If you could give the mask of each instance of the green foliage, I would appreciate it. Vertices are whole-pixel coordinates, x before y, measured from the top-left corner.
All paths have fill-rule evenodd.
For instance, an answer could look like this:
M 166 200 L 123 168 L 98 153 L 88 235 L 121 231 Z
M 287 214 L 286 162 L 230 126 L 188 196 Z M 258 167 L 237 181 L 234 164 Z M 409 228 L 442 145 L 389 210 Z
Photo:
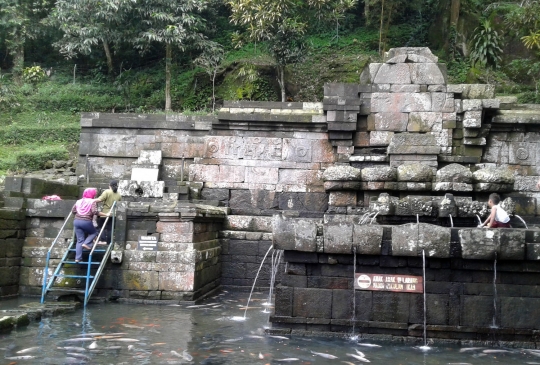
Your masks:
M 505 19 L 505 23 L 506 27 L 511 34 L 519 36 L 524 36 L 536 33 L 540 26 L 540 2 L 533 0 L 527 0 L 514 3 L 512 2 L 507 3 L 503 2 L 499 6 L 504 7 Z
M 540 30 L 525 36 L 524 35 L 521 39 L 526 48 L 531 49 L 535 48 L 540 51 Z
M 466 83 L 468 74 L 471 68 L 471 62 L 467 59 L 456 59 L 450 61 L 447 65 L 447 69 L 448 79 L 449 83 L 458 84 Z
M 6 76 L 0 74 L 0 110 L 14 110 L 21 105 L 18 100 L 18 96 L 14 89 L 13 85 L 8 81 Z
M 47 161 L 55 159 L 60 160 L 69 158 L 69 153 L 65 146 L 61 145 L 49 145 L 31 144 L 18 147 L 11 146 L 7 148 L 0 145 L 0 171 L 19 171 L 23 170 L 30 171 L 44 169 Z
M 37 170 L 44 169 L 47 161 L 52 160 L 64 160 L 69 158 L 69 154 L 66 148 L 62 146 L 45 146 L 36 150 L 28 150 L 21 152 L 17 154 L 15 160 L 15 165 L 11 168 L 30 170 Z
M 28 39 L 36 38 L 43 30 L 43 26 L 40 21 L 47 15 L 53 5 L 53 1 L 45 0 L 41 1 L 21 0 L 0 0 L 0 32 L 5 36 L 5 43 L 9 53 L 13 58 L 13 64 L 14 70 L 19 76 L 22 72 L 24 65 L 24 47 Z
M 79 140 L 80 130 L 80 126 L 54 127 L 20 127 L 16 125 L 12 125 L 7 128 L 0 129 L 0 138 L 3 142 L 3 144 L 15 144 L 19 145 L 27 143 L 32 143 L 36 141 L 45 142 L 76 142 Z
M 34 85 L 45 80 L 46 76 L 45 71 L 39 66 L 31 66 L 33 67 L 28 67 L 23 69 L 23 79 L 28 82 Z
M 489 20 L 484 20 L 479 27 L 475 28 L 475 32 L 473 39 L 472 51 L 470 57 L 473 64 L 479 64 L 482 66 L 489 66 L 496 67 L 501 60 L 500 54 L 502 53 L 501 44 L 501 38 L 498 33 L 493 27 Z

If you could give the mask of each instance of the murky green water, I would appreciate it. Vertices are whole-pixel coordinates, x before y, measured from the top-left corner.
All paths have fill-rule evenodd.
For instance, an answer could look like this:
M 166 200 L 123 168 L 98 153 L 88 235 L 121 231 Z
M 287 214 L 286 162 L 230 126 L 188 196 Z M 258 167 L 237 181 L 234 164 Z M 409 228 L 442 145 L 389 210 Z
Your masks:
M 68 315 L 46 319 L 0 337 L 0 364 L 207 364 L 279 364 L 280 360 L 291 359 L 291 364 L 360 364 L 366 362 L 352 357 L 346 354 L 357 354 L 356 350 L 363 352 L 367 361 L 376 364 L 540 364 L 540 358 L 525 350 L 510 349 L 502 353 L 483 353 L 488 348 L 460 352 L 460 348 L 440 345 L 425 353 L 410 346 L 368 341 L 381 347 L 359 346 L 356 342 L 338 339 L 296 337 L 278 338 L 265 335 L 264 328 L 268 323 L 268 314 L 262 312 L 267 294 L 254 294 L 253 308 L 248 310 L 248 319 L 244 322 L 231 320 L 232 316 L 242 316 L 247 293 L 223 293 L 205 301 L 203 306 L 197 307 L 107 303 L 90 305 L 84 314 L 82 310 Z M 18 301 L 0 302 L 3 309 L 16 307 Z M 329 359 L 312 353 L 312 351 L 333 355 L 336 359 Z M 28 359 L 17 359 L 18 356 L 28 356 Z M 28 352 L 16 353 L 29 348 Z

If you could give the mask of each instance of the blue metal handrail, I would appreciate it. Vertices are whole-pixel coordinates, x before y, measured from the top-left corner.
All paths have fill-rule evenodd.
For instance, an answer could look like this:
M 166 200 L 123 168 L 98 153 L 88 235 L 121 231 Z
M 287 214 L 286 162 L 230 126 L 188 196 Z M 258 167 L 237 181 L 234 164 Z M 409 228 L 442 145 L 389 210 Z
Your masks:
M 44 301 L 46 290 L 51 286 L 47 284 L 48 273 L 50 257 L 53 248 L 57 242 L 63 231 L 67 223 L 73 214 L 71 211 L 70 213 L 64 222 L 57 235 L 47 252 L 45 268 L 44 269 L 41 303 L 45 302 Z M 70 244 L 62 260 L 63 262 L 67 256 L 67 255 L 75 240 L 74 241 L 74 235 Z M 59 272 L 61 265 L 58 265 L 53 276 L 53 277 Z
M 69 214 L 61 228 L 60 231 L 48 250 L 47 255 L 43 279 L 41 302 L 43 304 L 47 293 L 51 288 L 54 283 L 56 277 L 78 277 L 86 279 L 84 294 L 85 294 L 84 303 L 85 308 L 96 286 L 98 280 L 105 266 L 107 260 L 112 250 L 114 238 L 114 234 L 116 211 L 116 202 L 114 202 L 109 212 L 113 213 L 106 218 L 103 225 L 90 252 L 87 264 L 87 271 L 86 276 L 60 275 L 59 273 L 62 268 L 63 264 L 67 262 L 67 258 L 75 243 L 75 233 L 59 264 L 52 275 L 52 279 L 47 282 L 48 278 L 49 263 L 52 250 L 59 238 L 67 223 L 71 217 L 72 213 Z M 108 222 L 109 218 L 112 218 L 111 235 L 111 239 L 95 275 L 91 275 L 91 265 L 98 263 L 92 261 L 92 257 L 103 232 Z M 92 279 L 92 283 L 90 285 L 90 279 Z
M 112 215 L 107 216 L 101 229 L 96 239 L 96 244 L 94 244 L 90 252 L 88 262 L 87 273 L 87 277 L 85 285 L 85 295 L 84 306 L 86 306 L 92 293 L 103 270 L 106 262 L 110 253 L 112 249 L 114 238 L 114 230 L 116 211 L 116 200 L 111 207 L 110 212 Z M 92 257 L 95 249 L 107 224 L 109 219 L 112 217 L 112 222 L 110 238 L 110 242 L 108 243 L 108 247 L 103 257 L 100 265 L 95 275 L 90 286 L 89 280 L 91 271 L 91 267 Z

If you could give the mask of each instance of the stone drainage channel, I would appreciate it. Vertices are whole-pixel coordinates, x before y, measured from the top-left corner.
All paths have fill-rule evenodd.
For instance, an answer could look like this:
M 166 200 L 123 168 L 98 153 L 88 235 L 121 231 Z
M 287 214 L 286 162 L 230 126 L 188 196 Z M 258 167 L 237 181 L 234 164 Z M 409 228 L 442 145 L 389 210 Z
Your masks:
M 24 327 L 16 327 L 11 333 L 0 336 L 0 355 L 4 364 L 128 364 L 276 364 L 280 363 L 325 364 L 332 362 L 357 364 L 367 362 L 375 364 L 447 364 L 451 363 L 498 364 L 515 364 L 536 363 L 540 351 L 529 349 L 503 348 L 491 348 L 473 343 L 453 342 L 442 344 L 432 344 L 429 351 L 422 350 L 419 342 L 393 341 L 390 335 L 384 341 L 364 335 L 353 338 L 306 337 L 298 335 L 267 335 L 268 315 L 263 304 L 268 298 L 268 293 L 254 292 L 244 322 L 235 319 L 244 315 L 247 293 L 223 292 L 196 305 L 190 304 L 144 305 L 116 303 L 99 303 L 88 306 L 86 310 L 64 311 L 62 316 L 52 317 L 42 316 L 39 322 L 32 321 Z M 2 301 L 0 307 L 16 307 L 23 299 Z

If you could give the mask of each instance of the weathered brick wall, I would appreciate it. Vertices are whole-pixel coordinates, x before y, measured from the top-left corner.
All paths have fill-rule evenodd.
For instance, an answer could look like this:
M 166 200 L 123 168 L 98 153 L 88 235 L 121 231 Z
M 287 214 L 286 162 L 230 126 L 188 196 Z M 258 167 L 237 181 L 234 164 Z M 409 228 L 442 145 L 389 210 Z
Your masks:
M 427 334 L 429 338 L 448 338 L 484 341 L 493 340 L 493 336 L 500 341 L 535 341 L 537 328 L 540 324 L 540 295 L 536 284 L 540 278 L 540 262 L 498 260 L 497 265 L 497 292 L 495 322 L 500 330 L 492 328 L 494 315 L 493 296 L 494 260 L 475 260 L 426 258 Z M 360 333 L 383 335 L 422 337 L 423 295 L 419 294 L 353 290 L 354 255 L 294 252 L 286 250 L 284 258 L 288 264 L 286 273 L 276 289 L 276 311 L 271 320 L 273 329 L 277 332 L 351 332 L 353 312 L 353 294 L 355 298 L 356 330 Z M 357 273 L 384 273 L 422 276 L 422 257 L 395 257 L 384 255 L 356 255 Z
M 104 273 L 98 284 L 99 292 L 106 296 L 111 294 L 111 290 L 116 291 L 115 295 L 119 295 L 123 298 L 130 299 L 168 300 L 174 299 L 185 300 L 194 300 L 207 293 L 219 286 L 221 267 L 220 253 L 221 249 L 218 238 L 218 232 L 221 228 L 221 221 L 180 221 L 180 213 L 149 213 L 143 216 L 139 213 L 139 218 L 128 216 L 127 238 L 124 247 L 122 264 L 111 264 Z M 138 237 L 148 235 L 156 235 L 159 241 L 158 251 L 139 251 L 137 247 Z
M 322 219 L 293 218 L 276 215 L 273 221 L 273 241 L 276 248 L 285 250 L 286 273 L 276 291 L 275 315 L 271 320 L 274 328 L 287 333 L 294 331 L 350 332 L 353 324 L 352 319 L 356 315 L 356 328 L 359 333 L 402 336 L 422 336 L 423 310 L 423 295 L 403 292 L 394 292 L 353 290 L 355 273 L 423 276 L 422 256 L 426 256 L 426 288 L 428 337 L 480 340 L 488 340 L 491 333 L 504 341 L 534 341 L 538 320 L 537 305 L 540 301 L 540 293 L 534 288 L 540 277 L 540 229 L 491 229 L 443 227 L 424 223 L 387 226 L 364 224 L 359 216 L 327 215 Z M 497 268 L 497 295 L 493 287 L 495 259 Z M 494 319 L 499 329 L 490 329 Z M 494 298 L 496 302 L 496 313 L 493 304 Z
M 50 201 L 42 201 L 38 199 L 27 199 L 25 203 L 27 207 L 26 214 L 26 234 L 22 251 L 22 259 L 20 271 L 20 283 L 19 294 L 35 296 L 40 295 L 42 290 L 44 268 L 46 263 L 47 252 L 58 235 L 63 224 L 76 200 Z M 63 256 L 73 237 L 73 224 L 71 219 L 66 225 L 63 232 L 60 235 L 55 246 L 51 251 L 50 272 L 57 266 Z M 75 274 L 83 271 L 74 266 L 65 270 L 66 274 Z M 72 283 L 71 279 L 65 279 L 63 282 Z
M 222 262 L 221 285 L 225 287 L 251 287 L 254 282 L 256 274 L 262 262 L 265 255 L 272 246 L 272 217 L 234 216 L 230 215 L 225 221 L 224 228 L 220 233 L 222 248 Z M 255 287 L 269 287 L 271 275 L 271 267 L 272 253 L 269 253 L 262 268 Z M 283 261 L 278 271 L 276 281 L 279 282 L 283 269 Z
M 270 215 L 279 210 L 295 210 L 304 215 L 321 216 L 328 206 L 328 197 L 323 187 L 322 170 L 335 161 L 332 145 L 323 129 L 322 103 L 256 103 L 259 114 L 254 114 L 253 102 L 234 102 L 221 110 L 219 117 L 189 117 L 177 115 L 167 116 L 89 113 L 83 115 L 81 121 L 82 130 L 81 134 L 80 157 L 77 174 L 86 174 L 86 155 L 89 155 L 88 169 L 91 181 L 101 182 L 112 178 L 129 180 L 131 172 L 131 164 L 137 159 L 140 149 L 162 150 L 163 165 L 159 179 L 165 181 L 165 193 L 181 193 L 185 198 L 198 199 L 212 200 L 228 206 L 234 215 Z M 188 181 L 193 188 L 186 186 L 181 180 Z M 184 167 L 182 176 L 182 158 L 184 158 Z
M 0 208 L 0 298 L 5 298 L 18 295 L 19 280 L 21 256 L 25 233 L 25 229 L 24 210 L 15 208 Z

